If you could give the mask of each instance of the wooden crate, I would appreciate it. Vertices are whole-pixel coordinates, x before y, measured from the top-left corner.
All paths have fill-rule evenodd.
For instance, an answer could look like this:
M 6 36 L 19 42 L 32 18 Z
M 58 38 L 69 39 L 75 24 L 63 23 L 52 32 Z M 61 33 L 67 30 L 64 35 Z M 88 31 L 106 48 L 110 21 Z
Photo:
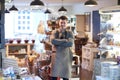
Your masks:
M 93 62 L 95 54 L 98 53 L 98 49 L 93 47 L 89 47 L 83 46 L 82 49 L 82 65 L 81 63 L 82 68 L 88 70 L 89 71 L 93 71 Z

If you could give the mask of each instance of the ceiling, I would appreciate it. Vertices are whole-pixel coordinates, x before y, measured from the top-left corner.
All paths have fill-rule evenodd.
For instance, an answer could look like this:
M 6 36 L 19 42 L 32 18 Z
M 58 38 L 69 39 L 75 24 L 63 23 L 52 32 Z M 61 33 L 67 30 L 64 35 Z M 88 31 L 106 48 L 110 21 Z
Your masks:
M 33 0 L 5 0 L 7 2 L 5 3 L 5 8 L 9 9 L 14 4 L 19 10 L 27 10 L 32 8 L 30 8 L 30 4 Z M 62 4 L 62 0 L 41 0 L 45 4 L 45 6 L 47 6 L 47 8 L 50 8 L 52 10 L 52 12 L 57 11 L 54 8 L 56 8 L 57 9 L 61 7 Z M 65 6 L 65 9 L 67 7 L 67 9 L 70 9 L 71 10 L 70 7 L 74 6 L 74 5 L 79 5 L 79 4 L 82 4 L 85 3 L 87 0 L 63 0 L 63 6 Z M 96 0 L 96 1 L 104 1 L 104 0 Z M 53 7 L 55 7 L 53 8 Z M 45 7 L 46 8 L 46 7 Z M 45 9 L 44 10 L 45 10 Z
M 5 6 L 5 8 L 9 9 L 9 7 L 10 9 L 13 4 L 19 9 L 17 10 L 29 10 L 30 9 L 31 11 L 30 3 L 34 0 L 4 0 L 6 1 Z M 45 7 L 43 11 L 47 10 L 46 9 L 46 5 L 48 9 L 49 8 L 54 15 L 58 15 L 57 14 L 59 15 L 57 11 L 61 6 L 62 4 L 62 0 L 41 0 L 45 5 Z M 69 12 L 72 10 L 71 8 L 77 5 L 83 4 L 82 5 L 88 0 L 63 0 L 63 7 L 64 5 L 65 9 L 66 7 Z M 104 1 L 108 2 L 107 1 L 111 3 L 113 3 L 111 1 L 107 0 L 95 0 L 99 3 L 99 7 L 100 6 L 104 3 Z M 113 0 L 113 2 L 117 1 L 119 0 Z M 101 2 L 102 4 L 100 4 Z M 116 7 L 115 8 L 116 10 Z
M 31 1 L 32 3 L 33 0 L 6 0 L 6 2 L 10 2 L 12 1 L 12 4 L 14 1 L 14 4 L 19 5 L 29 5 Z M 55 5 L 62 4 L 62 0 L 40 0 L 43 2 L 48 5 Z M 63 4 L 66 5 L 71 5 L 83 2 L 88 1 L 86 0 L 63 0 Z M 11 3 L 9 3 L 9 4 L 10 4 Z
M 73 6 L 77 4 L 83 3 L 88 0 L 63 0 L 63 2 L 62 4 L 62 0 L 40 0 L 46 5 L 44 6 L 55 7 L 60 7 L 63 3 L 63 6 Z M 23 10 L 30 9 L 30 3 L 34 0 L 5 0 L 5 8 L 9 9 L 13 4 L 20 10 Z

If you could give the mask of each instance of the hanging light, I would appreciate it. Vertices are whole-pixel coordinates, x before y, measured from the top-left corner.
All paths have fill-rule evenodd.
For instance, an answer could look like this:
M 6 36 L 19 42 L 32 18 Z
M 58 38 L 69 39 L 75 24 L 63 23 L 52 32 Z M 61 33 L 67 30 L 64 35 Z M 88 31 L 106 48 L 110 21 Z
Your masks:
M 63 11 L 67 12 L 67 11 L 63 6 L 57 11 L 61 12 L 59 11 Z
M 48 4 L 46 7 L 47 7 L 45 12 L 43 13 L 47 14 L 51 14 L 51 12 L 48 8 Z
M 58 12 L 61 14 L 66 14 L 67 13 L 67 9 L 64 8 L 63 4 L 63 0 L 62 1 L 62 5 L 60 9 L 58 9 Z
M 5 9 L 5 13 L 10 13 L 9 10 Z
M 14 6 L 16 5 L 12 5 L 12 7 L 8 10 L 11 11 L 18 11 L 18 9 Z
M 35 0 L 31 2 L 30 5 L 33 9 L 36 8 L 40 8 L 44 6 L 44 3 L 40 0 Z
M 19 10 L 15 7 L 14 2 L 13 0 L 13 4 L 12 7 L 8 10 L 11 11 L 17 11 Z
M 43 13 L 47 14 L 51 14 L 51 13 L 49 9 L 45 9 L 47 10 Z
M 90 0 L 86 1 L 84 5 L 89 6 L 96 6 L 97 4 L 98 3 L 94 0 Z

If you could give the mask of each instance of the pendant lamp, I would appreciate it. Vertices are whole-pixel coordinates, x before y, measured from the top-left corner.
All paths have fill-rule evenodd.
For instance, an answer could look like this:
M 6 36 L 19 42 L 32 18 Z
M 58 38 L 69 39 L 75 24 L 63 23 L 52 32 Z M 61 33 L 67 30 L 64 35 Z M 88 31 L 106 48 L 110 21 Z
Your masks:
M 84 5 L 87 6 L 92 6 L 90 7 L 95 6 L 97 5 L 97 2 L 94 0 L 89 0 L 87 1 L 86 1 Z
M 45 9 L 47 10 L 43 13 L 47 14 L 51 14 L 51 13 L 49 9 Z
M 47 14 L 51 14 L 51 12 L 48 8 L 48 4 L 46 7 L 46 11 L 43 13 Z
M 67 13 L 67 9 L 64 8 L 63 4 L 63 0 L 62 1 L 62 5 L 60 9 L 58 9 L 58 12 L 61 14 L 66 14 Z
M 8 9 L 5 9 L 5 13 L 10 13 Z
M 17 11 L 19 10 L 15 7 L 14 2 L 13 0 L 13 4 L 12 7 L 8 10 L 11 11 Z
M 5 0 L 5 3 L 10 3 L 14 0 Z
M 18 9 L 14 6 L 16 5 L 12 5 L 12 7 L 8 10 L 11 11 L 18 11 Z
M 35 0 L 31 2 L 30 5 L 33 9 L 36 8 L 40 8 L 44 6 L 44 3 L 40 0 Z

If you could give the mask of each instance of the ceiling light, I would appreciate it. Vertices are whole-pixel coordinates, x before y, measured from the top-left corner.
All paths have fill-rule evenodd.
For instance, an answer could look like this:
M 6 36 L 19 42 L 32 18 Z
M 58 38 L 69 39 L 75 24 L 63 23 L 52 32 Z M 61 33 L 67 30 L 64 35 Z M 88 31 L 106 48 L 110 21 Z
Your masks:
M 9 10 L 5 9 L 5 13 L 10 13 Z
M 44 3 L 42 1 L 38 0 L 35 0 L 31 2 L 30 5 L 31 6 L 34 8 L 35 7 L 40 7 L 44 6 Z
M 84 5 L 89 6 L 96 6 L 97 4 L 98 3 L 94 0 L 90 0 L 86 1 Z
M 10 11 L 17 11 L 19 10 L 15 7 L 14 3 L 14 0 L 11 1 L 13 1 L 13 5 L 12 6 L 9 10 Z
M 51 12 L 48 8 L 48 4 L 46 7 L 47 7 L 45 12 L 43 13 L 47 14 L 51 14 Z
M 67 12 L 67 8 L 66 10 L 63 6 L 63 0 L 62 1 L 62 7 L 57 11 L 61 14 L 66 14 Z
M 18 10 L 15 6 L 14 4 L 9 10 L 10 11 L 18 11 Z
M 63 15 L 67 13 L 67 10 L 62 6 L 58 11 L 59 13 Z
M 45 9 L 47 10 L 43 13 L 47 14 L 51 14 L 51 13 L 49 9 Z
M 66 11 L 64 12 L 68 11 L 62 6 L 58 11 L 60 12 L 61 11 Z

